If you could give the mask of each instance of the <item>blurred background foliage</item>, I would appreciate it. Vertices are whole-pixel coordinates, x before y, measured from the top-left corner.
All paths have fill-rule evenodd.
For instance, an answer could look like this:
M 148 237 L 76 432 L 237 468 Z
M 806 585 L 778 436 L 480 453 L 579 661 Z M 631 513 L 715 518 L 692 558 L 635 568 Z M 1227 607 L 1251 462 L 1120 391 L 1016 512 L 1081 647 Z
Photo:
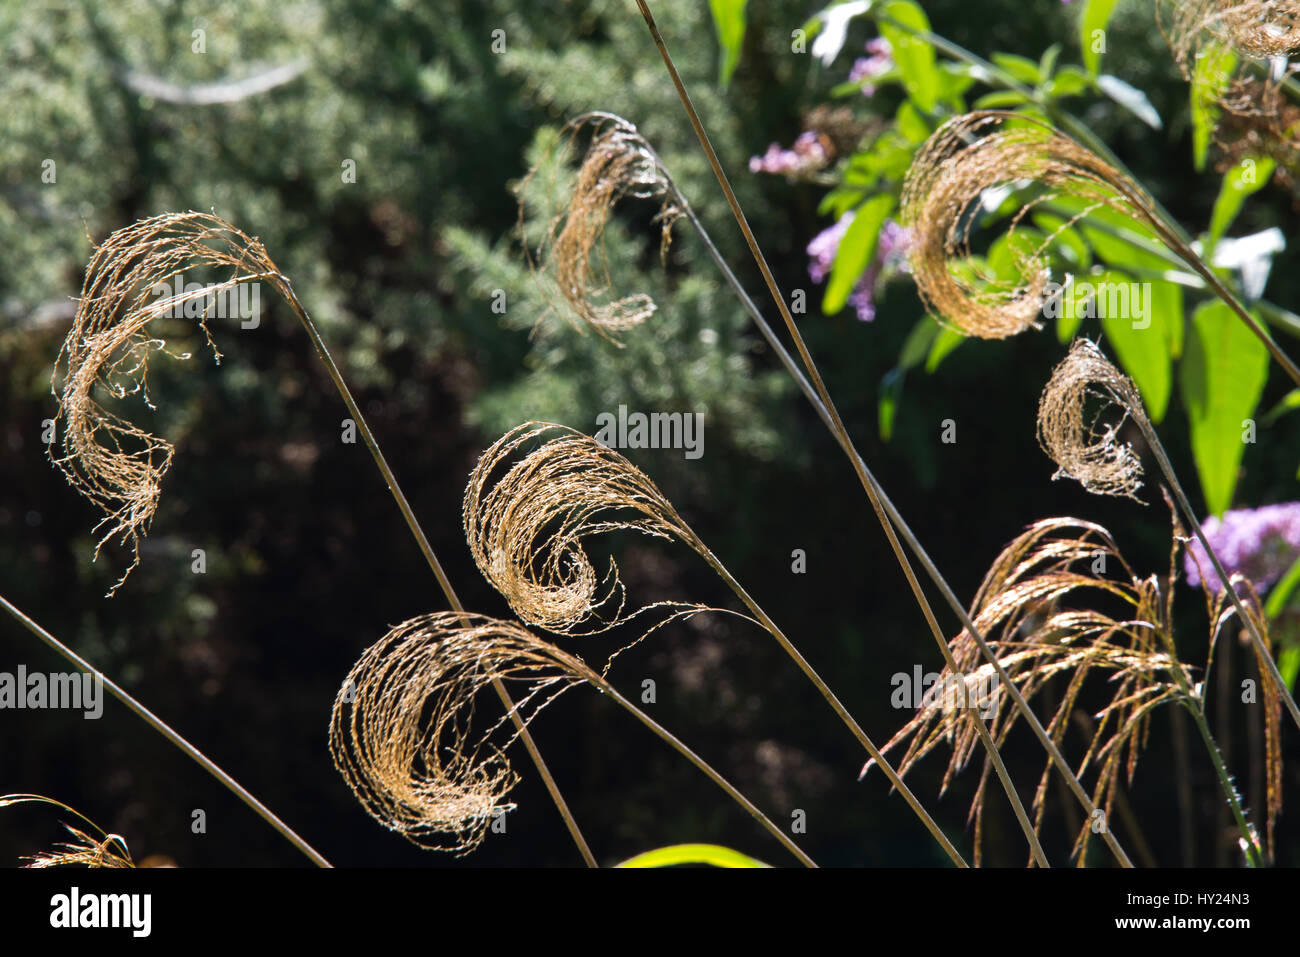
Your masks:
M 892 674 L 941 664 L 853 475 L 683 224 L 661 264 L 652 202 L 624 202 L 607 239 L 614 289 L 652 293 L 660 310 L 617 348 L 545 312 L 516 235 L 517 185 L 569 117 L 596 108 L 628 117 L 652 143 L 757 301 L 762 287 L 640 19 L 629 0 L 190 3 L 170 0 L 5 0 L 0 14 L 0 403 L 0 590 L 169 720 L 339 865 L 572 865 L 580 861 L 522 751 L 513 760 L 523 779 L 506 829 L 465 862 L 424 854 L 367 818 L 331 767 L 325 743 L 329 704 L 353 660 L 391 624 L 445 606 L 363 446 L 339 441 L 344 409 L 291 313 L 266 292 L 257 329 L 214 321 L 219 367 L 190 328 L 170 342 L 195 358 L 154 363 L 154 412 L 135 402 L 126 413 L 179 448 L 140 566 L 112 601 L 102 597 L 130 558 L 111 546 L 92 565 L 94 513 L 49 465 L 40 433 L 55 409 L 48 381 L 94 242 L 139 218 L 171 210 L 210 209 L 262 240 L 322 329 L 467 606 L 490 615 L 509 612 L 472 565 L 460 531 L 460 495 L 476 454 L 505 429 L 533 417 L 592 431 L 602 410 L 705 411 L 705 457 L 688 462 L 675 452 L 628 452 L 794 639 L 879 742 L 906 720 L 889 706 Z M 1030 520 L 1069 513 L 1110 524 L 1137 569 L 1167 569 L 1170 525 L 1162 508 L 1105 502 L 1058 483 L 1033 437 L 1037 392 L 1064 349 L 1050 333 L 963 345 L 932 375 L 911 378 L 888 445 L 878 439 L 878 388 L 922 310 L 909 284 L 889 285 L 870 324 L 818 312 L 803 247 L 830 222 L 817 210 L 827 186 L 747 173 L 748 157 L 793 140 L 846 71 L 791 52 L 791 36 L 818 8 L 795 0 L 752 1 L 739 66 L 725 89 L 708 2 L 658 2 L 660 25 L 783 288 L 810 290 L 804 331 L 859 447 L 961 595 L 971 596 L 995 553 Z M 765 635 L 723 615 L 666 629 L 621 659 L 612 677 L 630 690 L 655 680 L 653 712 L 780 820 L 807 812 L 806 849 L 824 865 L 939 864 L 942 856 L 881 779 L 855 780 L 864 755 Z M 301 863 L 279 836 L 112 701 L 97 723 L 62 713 L 0 712 L 0 790 L 48 793 L 127 837 L 136 858 L 165 853 L 183 866 Z M 781 852 L 697 773 L 606 702 L 577 690 L 545 713 L 533 732 L 603 864 L 661 844 L 709 840 L 776 862 Z M 1202 228 L 1219 184 L 1191 167 L 1185 88 L 1143 3 L 1124 3 L 1113 25 L 1107 69 L 1144 91 L 1167 124 L 1156 134 L 1103 97 L 1076 106 L 1082 117 L 1183 222 Z M 934 30 L 975 50 L 1037 57 L 1054 41 L 1077 63 L 1073 10 L 1055 0 L 928 0 Z M 685 549 L 627 536 L 610 540 L 632 598 L 729 603 L 723 586 Z M 1173 807 L 1177 780 L 1170 748 L 1146 753 L 1130 798 L 1156 862 L 1187 861 Z M 1286 417 L 1246 455 L 1237 498 L 1253 504 L 1294 497 L 1296 417 Z M 1193 761 L 1197 864 L 1232 861 L 1208 762 Z M 974 771 L 938 800 L 939 760 L 917 771 L 913 787 L 962 847 Z M 0 817 L 0 861 L 43 848 L 58 836 L 51 814 L 28 807 Z M 275 88 L 229 103 L 172 102 L 183 95 L 297 64 L 302 73 Z M 61 663 L 12 624 L 0 624 L 0 669 L 61 670 Z M 986 816 L 986 860 L 1020 865 L 1026 850 L 1006 807 Z M 1242 213 L 1244 227 L 1296 229 L 1290 197 L 1274 188 Z M 1026 795 L 1040 765 L 1035 743 L 1014 737 L 1007 758 Z M 1229 720 L 1227 750 L 1249 788 L 1254 732 Z M 1048 811 L 1048 853 L 1068 849 L 1072 812 L 1056 798 Z M 1193 474 L 1185 422 L 1170 415 L 1166 438 L 1184 475 Z M 1276 268 L 1273 300 L 1300 305 L 1300 271 Z M 1205 639 L 1198 593 L 1182 594 L 1189 647 Z M 1279 860 L 1296 864 L 1298 833 L 1283 814 Z M 863 121 L 892 116 L 898 100 L 853 103 Z M 945 418 L 959 423 L 955 446 L 938 441 Z M 1291 734 L 1286 788 L 1300 786 Z M 857 22 L 847 42 L 856 51 L 873 33 Z M 191 833 L 193 809 L 207 811 L 207 834 Z M 207 552 L 206 574 L 191 572 L 193 548 Z M 793 550 L 806 551 L 807 574 L 791 573 Z

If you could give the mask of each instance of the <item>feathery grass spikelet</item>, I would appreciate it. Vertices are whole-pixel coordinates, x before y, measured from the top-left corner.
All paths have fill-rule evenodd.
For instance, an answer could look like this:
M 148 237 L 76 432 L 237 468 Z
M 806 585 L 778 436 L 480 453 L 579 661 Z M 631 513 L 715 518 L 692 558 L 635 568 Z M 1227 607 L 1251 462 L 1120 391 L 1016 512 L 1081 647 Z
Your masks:
M 652 481 L 623 456 L 581 432 L 552 423 L 528 422 L 511 430 L 484 452 L 471 474 L 464 497 L 463 518 L 466 538 L 477 567 L 525 623 L 563 634 L 591 634 L 607 630 L 633 616 L 623 614 L 625 594 L 613 559 L 602 579 L 583 546 L 584 537 L 624 528 L 657 537 L 681 539 L 703 555 L 708 551 Z M 536 440 L 541 442 L 510 465 L 517 452 Z
M 600 680 L 583 662 L 540 639 L 515 623 L 451 611 L 416 617 L 397 626 L 364 652 L 341 687 L 332 709 L 329 746 L 336 767 L 363 807 L 375 820 L 421 847 L 464 855 L 479 846 L 494 818 L 514 808 L 504 798 L 518 780 L 503 751 L 521 731 L 507 724 L 508 713 L 484 728 L 473 725 L 476 696 L 496 680 L 527 684 L 514 709 L 526 724 L 555 697 L 575 684 Z
M 116 231 L 97 247 L 89 263 L 73 323 L 55 366 L 51 387 L 58 399 L 56 426 L 62 454 L 48 453 L 74 488 L 100 508 L 104 516 L 94 531 L 100 535 L 96 549 L 115 537 L 132 548 L 134 560 L 108 594 L 115 592 L 139 561 L 139 538 L 145 534 L 158 505 L 162 478 L 170 466 L 175 449 L 169 442 L 136 426 L 102 406 L 98 392 L 119 400 L 138 393 L 150 407 L 147 378 L 149 358 L 167 347 L 150 329 L 155 320 L 198 312 L 196 320 L 218 362 L 220 357 L 207 326 L 207 310 L 215 297 L 245 281 L 268 279 L 279 289 L 283 281 L 262 245 L 215 215 L 193 212 L 156 216 Z M 159 292 L 186 268 L 230 269 L 229 278 L 196 291 Z M 197 300 L 205 300 L 202 309 L 194 309 Z
M 123 837 L 105 831 L 84 815 L 67 805 L 48 797 L 32 794 L 9 794 L 0 797 L 0 808 L 26 803 L 39 803 L 52 805 L 74 814 L 103 836 L 98 840 L 88 832 L 64 823 L 64 827 L 72 837 L 72 841 L 57 844 L 53 849 L 23 858 L 28 868 L 47 868 L 65 866 L 82 866 L 90 868 L 133 868 L 137 866 Z
M 1130 445 L 1119 441 L 1117 435 L 1128 416 L 1145 416 L 1141 399 L 1131 381 L 1112 365 L 1092 340 L 1076 339 L 1068 355 L 1055 369 L 1041 396 L 1037 424 L 1040 445 L 1059 467 L 1054 479 L 1067 476 L 1081 483 L 1089 492 L 1134 498 L 1141 485 L 1142 467 L 1139 457 Z M 1089 418 L 1086 409 L 1089 397 L 1098 397 L 1123 408 L 1125 416 L 1117 423 L 1099 426 L 1100 411 Z
M 1062 742 L 1072 713 L 1090 675 L 1105 676 L 1110 700 L 1096 715 L 1095 731 L 1076 769 L 1079 777 L 1097 767 L 1092 801 L 1109 816 L 1121 768 L 1131 780 L 1146 740 L 1152 709 L 1177 697 L 1179 690 L 1170 669 L 1181 666 L 1159 646 L 1165 623 L 1161 586 L 1155 575 L 1143 580 L 1134 574 L 1104 527 L 1069 517 L 1038 521 L 1003 550 L 988 571 L 971 609 L 973 621 L 1024 698 L 1033 701 L 1058 675 L 1067 682 L 1046 729 L 1058 745 Z M 885 752 L 907 741 L 907 749 L 897 768 L 902 775 L 942 742 L 951 744 L 951 755 L 942 785 L 944 791 L 980 747 L 977 735 L 968 716 L 945 695 L 929 695 L 916 714 L 881 750 Z M 949 643 L 958 671 L 942 670 L 939 688 L 955 688 L 957 679 L 987 690 L 988 699 L 965 702 L 991 716 L 990 734 L 1001 747 L 1020 716 L 969 633 L 964 631 Z M 975 823 L 976 861 L 981 855 L 982 821 L 991 771 L 987 759 L 969 812 Z M 1054 765 L 1047 761 L 1034 800 L 1035 829 L 1041 832 L 1047 787 Z M 1099 597 L 1108 597 L 1130 610 L 1119 619 L 1089 607 Z M 1093 821 L 1085 821 L 1073 848 L 1081 860 L 1090 837 Z M 1108 564 L 1120 574 L 1115 579 L 1095 570 Z M 1083 598 L 1079 610 L 1063 607 L 1067 599 Z
M 1089 150 L 1045 124 L 1019 114 L 1002 111 L 979 111 L 955 117 L 944 123 L 918 151 L 906 176 L 899 220 L 915 237 L 908 256 L 919 292 L 930 314 L 968 335 L 993 339 L 1010 337 L 1039 324 L 1050 277 L 1045 252 L 1054 235 L 1046 238 L 1035 248 L 1015 247 L 1017 280 L 1001 279 L 971 262 L 970 236 L 980 209 L 992 190 L 1037 182 L 1046 192 L 1023 206 L 1012 218 L 1007 234 L 1011 236 L 1033 207 L 1062 193 L 1080 198 L 1095 208 L 1104 205 L 1130 216 L 1150 221 L 1155 214 L 1140 187 Z M 1087 214 L 1085 210 L 1060 229 Z
M 1185 73 L 1190 75 L 1191 65 L 1210 43 L 1219 43 L 1247 57 L 1262 58 L 1285 57 L 1300 48 L 1300 4 L 1293 0 L 1162 0 L 1157 6 L 1162 26 Z
M 571 148 L 579 133 L 589 125 L 593 136 L 575 176 L 567 206 L 550 220 L 535 255 L 529 252 L 529 264 L 537 271 L 543 289 L 580 332 L 589 327 L 618 346 L 618 334 L 645 322 L 658 308 L 650 296 L 641 292 L 609 300 L 610 279 L 603 238 L 614 205 L 627 196 L 659 200 L 661 206 L 655 220 L 662 226 L 661 257 L 666 256 L 673 224 L 683 213 L 670 197 L 667 181 L 652 150 L 633 124 L 612 114 L 592 113 L 575 118 L 564 127 L 566 147 Z M 524 214 L 523 189 L 538 169 L 532 169 L 519 188 L 521 233 Z

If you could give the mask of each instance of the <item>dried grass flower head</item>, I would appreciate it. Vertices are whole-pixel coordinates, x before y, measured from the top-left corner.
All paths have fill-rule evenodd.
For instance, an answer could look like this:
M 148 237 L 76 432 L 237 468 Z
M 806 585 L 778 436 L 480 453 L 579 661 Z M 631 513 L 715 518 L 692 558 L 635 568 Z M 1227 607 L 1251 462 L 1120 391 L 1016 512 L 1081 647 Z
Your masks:
M 1165 590 L 1155 575 L 1142 579 L 1128 565 L 1106 528 L 1070 517 L 1037 522 L 1006 547 L 988 570 L 971 610 L 973 622 L 988 641 L 1004 671 L 1028 702 L 1038 697 L 1052 701 L 1052 717 L 1046 729 L 1059 746 L 1085 694 L 1100 694 L 1102 703 L 1077 768 L 1079 778 L 1096 769 L 1092 800 L 1109 815 L 1121 769 L 1131 781 L 1147 737 L 1152 710 L 1180 695 L 1172 669 L 1185 668 L 1164 649 L 1172 581 Z M 950 744 L 951 754 L 942 785 L 944 791 L 981 747 L 967 709 L 977 707 L 999 746 L 1003 745 L 1021 715 L 969 632 L 963 631 L 950 644 L 957 672 L 943 668 L 938 687 L 966 692 L 964 703 L 948 694 L 929 695 L 912 719 L 881 750 L 885 752 L 907 741 L 907 749 L 897 768 L 902 775 L 940 744 Z M 990 769 L 987 758 L 969 812 L 975 823 L 976 858 L 978 862 Z M 1047 761 L 1034 800 L 1035 828 L 1041 832 L 1047 787 L 1054 765 Z M 1073 849 L 1078 856 L 1085 853 L 1094 822 L 1085 821 Z
M 589 128 L 591 140 L 569 188 L 566 206 L 549 220 L 536 251 L 528 256 L 554 306 L 580 331 L 590 328 L 617 345 L 619 334 L 646 321 L 658 309 L 649 294 L 637 293 L 618 298 L 610 298 L 611 281 L 604 237 L 614 205 L 628 196 L 656 201 L 661 205 L 655 219 L 661 226 L 661 257 L 666 256 L 673 224 L 683 213 L 656 155 L 633 124 L 610 113 L 589 113 L 571 120 L 562 131 L 562 144 L 571 151 L 579 135 Z M 523 190 L 539 170 L 535 166 L 520 186 L 520 231 L 524 220 Z
M 1001 111 L 981 111 L 954 117 L 942 125 L 916 154 L 905 181 L 899 221 L 913 232 L 910 263 L 921 296 L 931 314 L 968 335 L 993 339 L 1010 337 L 1039 324 L 1050 280 L 1046 251 L 1056 233 L 1037 243 L 1011 243 L 1017 276 L 1011 281 L 972 260 L 971 234 L 992 196 L 1006 198 L 1007 192 L 1036 182 L 1043 192 L 1012 216 L 1007 235 L 1009 242 L 1021 222 L 1035 206 L 1063 194 L 1084 199 L 1086 209 L 1060 228 L 1065 228 L 1094 208 L 1105 206 L 1151 223 L 1155 215 L 1146 196 L 1136 184 L 1083 146 L 1048 126 L 1022 115 Z
M 24 858 L 27 862 L 23 867 L 36 868 L 48 868 L 66 866 L 79 866 L 91 868 L 136 868 L 125 839 L 119 835 L 107 832 L 73 808 L 51 798 L 33 794 L 9 794 L 0 797 L 0 808 L 26 803 L 38 803 L 51 805 L 71 813 L 86 822 L 89 828 L 100 833 L 98 838 L 87 831 L 65 823 L 63 827 L 72 837 L 71 841 L 59 843 L 52 850 L 38 853 Z
M 496 680 L 523 683 L 526 690 L 516 700 L 515 711 L 526 724 L 556 696 L 576 684 L 600 681 L 585 664 L 513 623 L 474 615 L 446 612 L 416 617 L 397 626 L 362 654 L 340 689 L 332 710 L 329 744 L 335 766 L 366 811 L 382 825 L 424 848 L 467 854 L 479 845 L 494 819 L 515 807 L 504 799 L 518 779 L 503 751 L 520 732 L 508 723 L 508 714 L 486 723 L 475 723 L 475 699 Z
M 605 576 L 599 576 L 583 544 L 586 537 L 624 528 L 657 537 L 681 539 L 703 555 L 708 551 L 653 482 L 622 455 L 581 432 L 552 423 L 528 422 L 511 430 L 484 452 L 473 470 L 465 494 L 463 509 L 464 532 L 476 565 L 523 622 L 563 634 L 603 632 L 630 617 L 622 614 L 625 593 L 612 558 Z
M 1218 44 L 1251 58 L 1285 57 L 1300 48 L 1300 4 L 1293 0 L 1164 0 L 1157 6 L 1162 26 L 1172 45 L 1179 63 L 1189 75 L 1196 57 L 1202 55 L 1210 44 Z
M 1118 438 L 1119 431 L 1130 416 L 1145 419 L 1142 401 L 1132 382 L 1110 363 L 1094 342 L 1082 338 L 1075 341 L 1068 355 L 1055 369 L 1041 396 L 1037 424 L 1040 445 L 1059 467 L 1054 479 L 1068 475 L 1092 493 L 1131 497 L 1139 501 L 1136 493 L 1141 488 L 1142 464 L 1132 446 Z M 1101 424 L 1102 413 L 1115 405 L 1123 409 L 1120 421 Z M 1101 399 L 1105 408 L 1089 413 L 1088 407 L 1090 399 Z
M 103 512 L 96 551 L 114 537 L 133 550 L 133 562 L 109 594 L 113 593 L 139 561 L 139 540 L 147 531 L 159 501 L 161 483 L 174 455 L 173 445 L 109 410 L 102 402 L 139 394 L 152 409 L 148 391 L 149 360 L 160 351 L 179 359 L 190 355 L 170 353 L 156 329 L 175 319 L 195 321 L 217 359 L 221 359 L 207 325 L 211 308 L 242 283 L 269 279 L 277 288 L 287 288 L 263 246 L 215 215 L 191 212 L 148 218 L 112 233 L 95 251 L 89 263 L 76 313 L 55 367 L 51 386 L 58 400 L 57 429 L 61 452 L 49 454 L 71 484 Z M 186 271 L 206 268 L 227 273 L 219 282 L 187 291 L 181 278 Z

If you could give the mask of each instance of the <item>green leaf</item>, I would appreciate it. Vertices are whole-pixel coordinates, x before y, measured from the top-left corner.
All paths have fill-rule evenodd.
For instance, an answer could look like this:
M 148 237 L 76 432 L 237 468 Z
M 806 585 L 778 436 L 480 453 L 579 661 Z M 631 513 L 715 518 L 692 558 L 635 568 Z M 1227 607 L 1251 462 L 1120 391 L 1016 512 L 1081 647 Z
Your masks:
M 1083 62 L 1093 77 L 1099 73 L 1101 50 L 1105 49 L 1105 31 L 1119 0 L 1087 0 L 1080 21 L 1080 38 Z
M 1089 77 L 1085 72 L 1074 66 L 1068 65 L 1055 75 L 1046 85 L 1045 89 L 1048 96 L 1054 99 L 1081 95 L 1091 87 L 1092 83 Z
M 1300 673 L 1300 647 L 1290 647 L 1283 650 L 1278 657 L 1278 663 L 1279 671 L 1284 681 L 1291 690 L 1295 692 L 1297 674 Z
M 837 249 L 823 301 L 822 310 L 828 315 L 836 313 L 844 307 L 855 285 L 874 257 L 879 233 L 886 217 L 895 209 L 895 198 L 889 194 L 881 194 L 866 201 L 858 208 Z
M 882 378 L 879 391 L 878 418 L 879 433 L 882 441 L 887 443 L 891 441 L 899 402 L 905 377 L 905 371 L 902 367 L 891 370 Z
M 1044 83 L 1051 79 L 1055 71 L 1062 48 L 1061 43 L 1054 43 L 1045 50 L 1037 66 L 1039 83 Z
M 1144 123 L 1157 131 L 1163 128 L 1163 122 L 1155 108 L 1143 91 L 1110 74 L 1104 74 L 1097 77 L 1097 87 L 1111 99 L 1131 112 Z
M 720 83 L 724 88 L 728 85 L 738 63 L 746 30 L 746 10 L 747 0 L 710 0 L 710 6 L 722 56 L 720 66 Z
M 1238 61 L 1236 54 L 1232 50 L 1213 44 L 1208 44 L 1195 61 L 1189 93 L 1193 132 L 1193 151 L 1195 170 L 1204 171 L 1209 148 L 1220 114 L 1219 104 L 1221 96 L 1226 90 L 1236 69 Z
M 923 9 L 913 0 L 889 0 L 880 11 L 884 18 L 878 21 L 881 33 L 891 44 L 895 61 L 900 69 L 909 98 L 925 113 L 933 112 L 938 100 L 941 84 L 935 51 L 929 41 L 915 35 L 912 31 L 930 32 L 930 23 Z M 901 27 L 889 22 L 896 21 Z
M 615 866 L 622 868 L 654 868 L 669 867 L 687 864 L 704 864 L 721 868 L 769 868 L 769 865 L 729 848 L 708 844 L 683 844 L 660 848 L 637 855 Z
M 1166 314 L 1157 314 L 1153 300 L 1145 297 L 1154 284 L 1138 284 L 1131 277 L 1116 271 L 1109 271 L 1088 279 L 1095 283 L 1097 289 L 1098 313 L 1111 311 L 1111 305 L 1117 306 L 1120 314 L 1101 317 L 1100 323 L 1124 371 L 1137 386 L 1152 422 L 1160 423 L 1167 409 L 1172 387 L 1172 377 L 1168 338 L 1162 326 L 1169 318 Z M 1133 296 L 1140 296 L 1146 311 L 1146 316 L 1138 316 Z M 1111 293 L 1128 290 L 1122 297 Z M 1128 298 L 1128 309 L 1124 310 L 1124 298 Z
M 944 325 L 932 345 L 926 361 L 926 373 L 933 373 L 944 359 L 967 339 L 961 332 Z
M 1203 304 L 1196 312 L 1180 371 L 1180 381 L 1191 430 L 1192 448 L 1207 507 L 1212 514 L 1221 515 L 1231 505 L 1244 450 L 1243 421 L 1254 414 L 1267 380 L 1269 356 L 1266 348 L 1225 303 L 1216 301 Z
M 1185 322 L 1184 299 L 1183 287 L 1177 283 L 1166 281 L 1153 281 L 1151 291 L 1151 304 L 1153 323 L 1158 323 L 1165 334 L 1167 348 L 1171 359 L 1177 360 L 1182 356 Z
M 942 327 L 928 314 L 917 321 L 901 348 L 898 363 L 899 368 L 906 370 L 913 368 L 925 358 Z
M 1262 188 L 1269 182 L 1276 165 L 1273 159 L 1266 157 L 1244 159 L 1230 168 L 1224 175 L 1220 191 L 1214 206 L 1204 258 L 1208 261 L 1213 258 L 1213 250 L 1240 213 L 1247 198 Z
M 1261 420 L 1262 425 L 1269 426 L 1283 415 L 1300 407 L 1300 389 L 1293 389 L 1284 396 Z
M 1277 618 L 1284 610 L 1291 596 L 1300 582 L 1300 558 L 1297 558 L 1284 575 L 1273 588 L 1269 595 L 1264 607 L 1265 616 L 1271 620 Z
M 1024 94 L 1013 90 L 999 90 L 986 94 L 975 101 L 973 107 L 978 110 L 991 109 L 1004 109 L 1017 107 L 1030 101 Z
M 1040 79 L 1039 64 L 1027 58 L 1013 54 L 1001 53 L 993 53 L 991 57 L 992 61 L 1015 79 L 1028 86 L 1033 87 L 1039 83 Z
M 906 101 L 900 105 L 896 115 L 895 124 L 897 131 L 904 136 L 909 143 L 918 146 L 924 143 L 932 133 L 930 126 L 925 119 L 910 102 Z

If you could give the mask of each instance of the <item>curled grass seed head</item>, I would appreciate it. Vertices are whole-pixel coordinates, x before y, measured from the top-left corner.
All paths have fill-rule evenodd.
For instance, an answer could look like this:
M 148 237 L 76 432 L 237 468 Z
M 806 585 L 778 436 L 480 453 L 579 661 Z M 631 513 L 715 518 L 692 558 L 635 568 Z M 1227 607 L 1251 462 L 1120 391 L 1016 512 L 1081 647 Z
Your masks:
M 681 539 L 703 555 L 708 551 L 653 482 L 618 452 L 575 430 L 549 423 L 530 422 L 514 428 L 485 451 L 470 476 L 463 505 L 464 532 L 477 567 L 524 622 L 561 634 L 589 634 L 607 630 L 631 617 L 623 615 L 624 591 L 612 559 L 606 574 L 599 577 L 582 543 L 587 536 L 625 528 L 656 537 Z M 535 441 L 539 443 L 492 481 L 520 450 Z
M 1158 6 L 1162 27 L 1170 42 L 1179 63 L 1189 75 L 1196 57 L 1202 54 L 1210 43 L 1222 44 L 1247 57 L 1256 58 L 1285 57 L 1300 48 L 1300 4 L 1293 0 L 1164 0 Z
M 1129 416 L 1145 418 L 1140 397 L 1130 380 L 1111 364 L 1094 343 L 1086 339 L 1077 339 L 1066 358 L 1056 367 L 1041 396 L 1038 414 L 1038 434 L 1040 445 L 1059 467 L 1053 479 L 1068 475 L 1092 493 L 1131 497 L 1137 501 L 1143 469 L 1139 457 L 1130 445 L 1119 441 L 1118 432 Z M 1098 397 L 1125 410 L 1119 423 L 1099 425 L 1100 411 L 1090 417 L 1086 407 L 1090 397 Z
M 496 680 L 525 683 L 526 689 L 514 708 L 525 724 L 560 693 L 585 680 L 599 685 L 599 679 L 585 664 L 511 622 L 451 612 L 425 615 L 400 624 L 362 654 L 343 684 L 333 706 L 329 742 L 334 763 L 355 796 L 376 821 L 424 848 L 466 854 L 478 846 L 495 817 L 514 808 L 504 799 L 518 779 L 503 752 L 519 731 L 505 731 L 508 713 L 484 728 L 474 726 L 475 699 Z
M 1034 206 L 1061 193 L 1079 197 L 1093 208 L 1104 205 L 1151 223 L 1156 215 L 1139 186 L 1083 146 L 1038 121 L 1004 111 L 981 111 L 954 117 L 938 129 L 917 153 L 906 177 L 899 219 L 915 236 L 909 255 L 919 292 L 930 313 L 968 335 L 993 339 L 1009 337 L 1039 324 L 1050 273 L 1045 253 L 1052 236 L 1032 248 L 1027 244 L 1012 244 L 1018 277 L 1014 282 L 998 278 L 985 269 L 973 269 L 969 239 L 984 203 L 999 190 L 1037 182 L 1046 193 L 1023 207 L 1011 220 L 1008 238 Z
M 657 309 L 650 295 L 640 293 L 608 300 L 610 279 L 603 238 L 614 205 L 626 196 L 656 199 L 662 204 L 656 219 L 662 225 L 661 257 L 666 255 L 671 236 L 671 226 L 684 212 L 671 200 L 671 190 L 654 153 L 632 123 L 611 114 L 595 113 L 578 117 L 564 127 L 570 148 L 583 127 L 592 127 L 592 139 L 576 173 L 567 207 L 550 221 L 535 258 L 542 263 L 543 288 L 557 296 L 559 306 L 578 330 L 588 327 L 618 345 L 618 334 L 645 322 Z M 524 213 L 521 187 L 520 219 Z M 525 182 L 538 172 L 534 167 Z
M 207 326 L 208 315 L 218 296 L 244 282 L 267 279 L 282 289 L 278 270 L 260 243 L 214 215 L 191 212 L 151 217 L 112 233 L 96 250 L 89 263 L 76 313 L 55 367 L 51 386 L 59 402 L 56 423 L 61 452 L 50 456 L 74 488 L 100 508 L 104 516 L 94 531 L 100 535 L 96 550 L 114 537 L 133 548 L 133 562 L 109 593 L 114 593 L 139 561 L 139 540 L 147 531 L 158 504 L 162 479 L 171 464 L 174 446 L 109 411 L 99 400 L 105 395 L 119 400 L 138 393 L 149 404 L 147 375 L 150 357 L 167 346 L 150 328 L 155 321 L 174 316 L 193 316 L 219 362 L 220 357 Z M 196 291 L 172 290 L 173 282 L 186 268 L 229 268 L 229 278 Z

